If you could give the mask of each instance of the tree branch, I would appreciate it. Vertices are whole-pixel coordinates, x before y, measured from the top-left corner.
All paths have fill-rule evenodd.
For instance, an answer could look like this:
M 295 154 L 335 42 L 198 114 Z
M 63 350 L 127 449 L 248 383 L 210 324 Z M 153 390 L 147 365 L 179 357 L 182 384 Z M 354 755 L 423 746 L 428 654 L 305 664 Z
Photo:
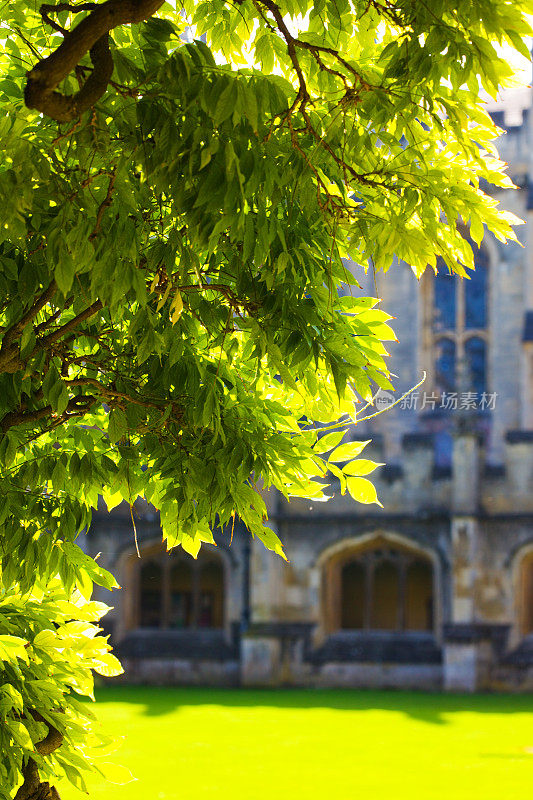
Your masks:
M 52 297 L 58 287 L 53 280 L 47 290 L 35 300 L 31 307 L 18 322 L 11 326 L 4 334 L 0 348 L 0 371 L 12 374 L 24 368 L 25 364 L 20 360 L 20 348 L 16 340 L 21 334 L 25 326 L 32 321 Z M 96 301 L 66 324 L 38 340 L 33 350 L 26 358 L 30 358 L 40 351 L 45 349 L 70 333 L 82 322 L 95 315 L 103 306 L 102 301 Z M 50 326 L 57 317 L 58 311 L 48 319 L 35 327 L 36 334 Z M 73 300 L 69 298 L 62 310 L 63 311 L 71 305 Z
M 19 425 L 36 422 L 54 415 L 54 410 L 50 404 L 42 408 L 30 411 L 23 411 L 23 410 L 8 412 L 0 421 L 0 432 L 4 433 L 12 427 Z M 77 395 L 70 400 L 62 414 L 57 415 L 60 419 L 65 420 L 72 414 L 78 415 L 81 412 L 86 413 L 97 400 L 91 395 Z
M 149 18 L 163 5 L 164 0 L 108 0 L 93 9 L 81 22 L 65 35 L 64 41 L 51 55 L 43 59 L 28 73 L 24 96 L 27 107 L 35 109 L 59 122 L 66 122 L 77 118 L 104 94 L 113 72 L 113 61 L 109 45 L 109 31 L 121 25 L 140 22 Z M 94 68 L 88 79 L 76 94 L 68 96 L 56 91 L 57 87 L 79 63 L 89 51 Z M 83 6 L 60 4 L 73 11 L 83 10 Z M 53 9 L 48 4 L 45 8 L 45 14 Z
M 90 318 L 100 310 L 103 306 L 102 301 L 97 301 L 90 306 L 67 323 L 55 331 L 49 334 L 40 341 L 40 349 L 59 340 L 72 331 L 82 322 Z
M 29 324 L 52 298 L 57 288 L 55 281 L 53 279 L 47 289 L 37 298 L 25 314 L 5 332 L 0 348 L 0 371 L 13 373 L 22 368 L 19 357 L 19 348 L 15 341 L 21 334 L 27 324 Z
M 19 788 L 15 796 L 14 800 L 59 800 L 59 796 L 56 789 L 47 783 L 41 783 L 40 781 L 37 764 L 34 759 L 28 758 L 27 762 L 23 768 L 23 772 L 24 782 Z M 48 733 L 44 739 L 39 742 L 35 743 L 35 749 L 41 756 L 48 756 L 60 747 L 63 741 L 63 735 L 37 711 L 32 710 L 31 714 L 34 719 L 47 725 L 48 729 Z
M 48 287 L 33 303 L 29 310 L 22 316 L 20 320 L 9 328 L 4 335 L 2 342 L 2 349 L 9 344 L 20 335 L 27 324 L 32 321 L 53 296 L 57 288 L 55 280 L 53 280 Z
M 116 175 L 114 168 L 110 177 L 106 196 L 98 208 L 95 226 L 89 237 L 89 241 L 93 241 L 97 236 L 99 232 L 104 213 L 111 203 Z

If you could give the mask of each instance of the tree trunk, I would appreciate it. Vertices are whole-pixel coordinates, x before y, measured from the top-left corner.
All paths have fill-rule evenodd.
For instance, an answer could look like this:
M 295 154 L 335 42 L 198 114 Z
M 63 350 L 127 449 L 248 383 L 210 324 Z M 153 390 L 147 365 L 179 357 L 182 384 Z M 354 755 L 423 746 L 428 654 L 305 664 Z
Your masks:
M 41 782 L 39 776 L 37 763 L 30 757 L 22 770 L 24 781 L 17 791 L 14 800 L 60 800 L 59 794 L 55 788 L 50 786 L 48 782 Z M 61 746 L 63 739 L 62 734 L 55 728 L 36 711 L 32 709 L 31 714 L 35 720 L 45 723 L 48 728 L 48 733 L 45 739 L 35 744 L 35 750 L 42 755 L 49 755 Z
M 37 766 L 33 759 L 29 759 L 23 770 L 24 782 L 17 791 L 14 800 L 60 800 L 57 790 L 47 782 L 41 782 L 39 778 Z

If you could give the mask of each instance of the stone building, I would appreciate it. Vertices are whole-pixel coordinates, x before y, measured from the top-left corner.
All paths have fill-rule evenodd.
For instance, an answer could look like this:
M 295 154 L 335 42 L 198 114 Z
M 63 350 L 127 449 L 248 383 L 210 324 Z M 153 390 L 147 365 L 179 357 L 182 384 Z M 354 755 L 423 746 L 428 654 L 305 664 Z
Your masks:
M 399 341 L 390 351 L 398 396 L 418 382 L 425 369 L 428 378 L 420 388 L 394 408 L 355 428 L 353 438 L 373 438 L 364 455 L 386 464 L 373 474 L 383 508 L 359 505 L 337 492 L 327 505 L 269 495 L 270 523 L 285 544 L 288 565 L 240 530 L 218 536 L 218 547 L 205 546 L 196 562 L 184 553 L 163 554 L 157 514 L 149 507 L 142 509 L 137 528 L 143 559 L 136 558 L 129 511 L 98 512 L 85 542 L 89 552 L 99 552 L 125 589 L 113 594 L 109 626 L 129 680 L 150 682 L 263 685 L 413 687 L 452 690 L 533 688 L 533 226 L 519 228 L 522 245 L 503 245 L 489 236 L 476 254 L 477 270 L 471 281 L 427 273 L 419 283 L 402 262 L 385 275 L 369 276 L 363 293 L 380 292 L 382 307 L 397 317 L 394 325 Z M 527 220 L 533 212 L 533 185 L 530 161 L 533 150 L 529 90 L 514 91 L 490 112 L 506 133 L 499 142 L 500 153 L 520 190 L 496 195 L 508 209 Z M 377 399 L 378 408 L 386 406 L 390 399 L 384 394 Z

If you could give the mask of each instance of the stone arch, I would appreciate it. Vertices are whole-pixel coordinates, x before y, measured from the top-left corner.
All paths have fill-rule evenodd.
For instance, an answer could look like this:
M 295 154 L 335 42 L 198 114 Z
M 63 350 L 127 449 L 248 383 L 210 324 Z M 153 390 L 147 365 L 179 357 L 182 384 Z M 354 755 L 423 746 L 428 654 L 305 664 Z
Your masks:
M 378 530 L 355 537 L 345 538 L 324 549 L 316 561 L 321 574 L 319 627 L 317 633 L 317 642 L 338 630 L 379 630 L 400 633 L 410 631 L 425 631 L 435 633 L 439 630 L 441 614 L 440 591 L 441 577 L 440 562 L 435 551 L 395 532 Z

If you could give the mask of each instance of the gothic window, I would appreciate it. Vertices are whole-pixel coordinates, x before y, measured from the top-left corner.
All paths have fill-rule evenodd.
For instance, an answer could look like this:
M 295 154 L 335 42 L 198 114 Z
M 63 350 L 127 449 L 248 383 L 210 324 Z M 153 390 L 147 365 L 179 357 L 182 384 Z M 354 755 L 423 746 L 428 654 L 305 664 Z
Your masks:
M 200 553 L 197 561 L 181 553 L 175 554 L 168 554 L 162 551 L 141 565 L 139 572 L 138 590 L 138 623 L 140 627 L 171 629 L 223 628 L 224 612 L 224 570 L 219 556 L 210 552 Z
M 533 634 L 533 553 L 530 552 L 524 559 L 522 563 L 521 576 L 521 627 L 523 635 Z
M 434 626 L 433 609 L 433 568 L 430 560 L 405 550 L 385 547 L 378 547 L 352 555 L 340 568 L 341 592 L 340 625 L 342 629 L 405 631 L 432 631 Z
M 481 394 L 487 390 L 487 339 L 488 317 L 488 261 L 485 251 L 474 247 L 476 270 L 469 272 L 470 279 L 462 279 L 455 275 L 450 275 L 443 261 L 438 262 L 438 272 L 433 281 L 433 331 L 435 351 L 435 388 L 440 394 L 461 391 L 470 391 Z

